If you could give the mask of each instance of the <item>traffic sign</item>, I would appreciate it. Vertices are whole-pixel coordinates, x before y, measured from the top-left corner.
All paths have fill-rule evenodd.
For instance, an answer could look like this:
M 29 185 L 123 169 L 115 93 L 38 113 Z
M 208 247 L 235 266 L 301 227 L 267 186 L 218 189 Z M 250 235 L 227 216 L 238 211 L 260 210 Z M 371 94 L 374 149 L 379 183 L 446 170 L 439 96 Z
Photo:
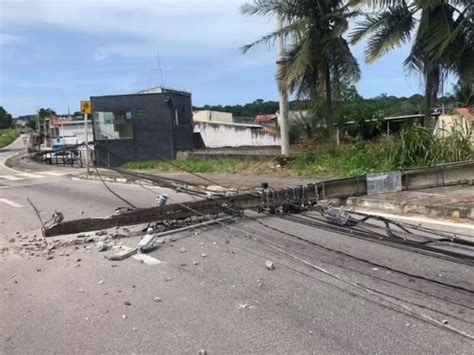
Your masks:
M 91 106 L 91 102 L 87 100 L 81 100 L 81 112 L 85 114 L 90 114 L 92 113 Z

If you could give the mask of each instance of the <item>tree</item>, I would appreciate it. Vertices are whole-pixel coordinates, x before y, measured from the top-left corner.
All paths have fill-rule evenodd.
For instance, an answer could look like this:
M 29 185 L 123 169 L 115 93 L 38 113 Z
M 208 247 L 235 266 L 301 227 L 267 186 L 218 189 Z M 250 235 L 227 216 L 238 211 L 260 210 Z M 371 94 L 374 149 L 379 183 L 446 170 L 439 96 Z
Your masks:
M 42 135 L 46 135 L 49 129 L 49 123 L 44 124 L 47 118 L 51 118 L 52 116 L 56 115 L 56 113 L 53 109 L 49 108 L 40 108 L 38 112 L 39 119 L 40 123 L 40 132 L 42 131 Z
M 470 107 L 474 106 L 474 82 L 459 80 L 457 84 L 457 85 L 454 86 L 455 96 L 456 99 L 459 104 L 463 106 Z
M 0 129 L 5 129 L 13 127 L 13 119 L 11 115 L 1 106 L 0 107 Z
M 378 10 L 385 9 L 375 14 L 367 14 L 362 22 L 358 22 L 357 27 L 351 35 L 351 42 L 356 43 L 366 36 L 370 36 L 366 50 L 366 61 L 371 63 L 392 49 L 406 43 L 411 43 L 411 51 L 404 63 L 407 68 L 418 71 L 423 74 L 425 89 L 424 115 L 425 113 L 424 125 L 428 124 L 432 106 L 436 105 L 440 82 L 449 72 L 454 73 L 460 76 L 472 76 L 472 60 L 474 52 L 473 41 L 473 13 L 471 0 L 361 0 L 352 2 L 359 5 L 372 4 Z
M 314 101 L 318 99 L 321 93 L 325 93 L 326 111 L 325 119 L 329 133 L 331 148 L 336 146 L 336 135 L 334 122 L 333 92 L 335 83 L 342 81 L 352 82 L 360 79 L 360 69 L 356 60 L 350 50 L 347 42 L 342 35 L 348 28 L 348 20 L 356 14 L 350 11 L 347 2 L 338 0 L 254 0 L 253 3 L 247 3 L 242 8 L 242 13 L 249 15 L 268 16 L 275 17 L 280 16 L 286 25 L 280 30 L 266 35 L 259 40 L 244 47 L 244 52 L 261 43 L 268 43 L 275 40 L 278 36 L 283 35 L 290 39 L 290 43 L 277 76 L 280 88 L 296 93 L 299 98 L 309 98 Z

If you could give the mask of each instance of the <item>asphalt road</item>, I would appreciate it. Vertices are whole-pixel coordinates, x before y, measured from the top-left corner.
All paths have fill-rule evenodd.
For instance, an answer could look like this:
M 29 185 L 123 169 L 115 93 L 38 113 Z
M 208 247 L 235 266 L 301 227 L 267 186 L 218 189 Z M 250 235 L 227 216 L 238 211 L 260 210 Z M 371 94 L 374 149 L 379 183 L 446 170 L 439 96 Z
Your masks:
M 27 199 L 36 205 L 45 220 L 56 210 L 63 212 L 66 219 L 108 215 L 124 204 L 108 192 L 100 182 L 75 180 L 61 170 L 47 169 L 29 176 L 8 169 L 0 166 L 0 354 L 49 353 L 121 353 L 198 354 L 201 349 L 210 354 L 282 353 L 445 354 L 473 354 L 474 341 L 467 337 L 474 334 L 474 275 L 472 267 L 364 241 L 272 217 L 261 219 L 264 223 L 307 240 L 312 244 L 265 227 L 251 220 L 186 232 L 167 237 L 164 244 L 149 255 L 163 263 L 151 266 L 133 259 L 113 262 L 104 257 L 115 251 L 97 252 L 94 243 L 60 246 L 62 242 L 84 241 L 74 235 L 58 238 L 57 247 L 48 252 L 39 232 L 39 222 Z M 166 192 L 174 202 L 188 200 L 189 196 L 158 188 L 151 191 L 135 185 L 109 184 L 115 191 L 138 206 L 154 205 L 155 193 Z M 110 244 L 135 246 L 139 238 L 132 237 L 112 240 Z M 6 152 L 0 152 L 0 161 L 21 147 L 18 142 Z M 110 230 L 105 240 L 115 233 L 130 235 L 135 229 Z M 275 270 L 266 270 L 266 260 L 274 262 Z M 56 244 L 49 238 L 47 246 Z

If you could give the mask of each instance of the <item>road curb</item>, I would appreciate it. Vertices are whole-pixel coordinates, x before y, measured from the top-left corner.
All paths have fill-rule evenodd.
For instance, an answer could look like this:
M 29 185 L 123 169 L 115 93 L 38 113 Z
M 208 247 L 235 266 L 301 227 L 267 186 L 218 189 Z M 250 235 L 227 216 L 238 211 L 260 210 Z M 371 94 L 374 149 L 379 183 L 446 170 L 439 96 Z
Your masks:
M 101 181 L 117 183 L 128 184 L 132 185 L 136 185 L 157 186 L 144 180 L 140 180 L 140 183 L 136 182 L 139 180 L 135 179 L 132 179 L 123 177 L 113 176 L 106 174 L 100 174 L 101 178 L 95 174 L 88 174 L 90 175 L 83 174 L 79 174 L 74 177 L 74 178 L 82 180 Z
M 474 221 L 474 207 L 451 206 L 447 205 L 433 205 L 413 203 L 405 202 L 401 201 L 385 200 L 384 201 L 372 199 L 369 197 L 349 197 L 342 202 L 349 207 L 360 207 L 366 209 L 380 210 L 399 215 L 421 215 L 433 218 L 442 218 L 455 221 L 462 220 L 467 220 Z

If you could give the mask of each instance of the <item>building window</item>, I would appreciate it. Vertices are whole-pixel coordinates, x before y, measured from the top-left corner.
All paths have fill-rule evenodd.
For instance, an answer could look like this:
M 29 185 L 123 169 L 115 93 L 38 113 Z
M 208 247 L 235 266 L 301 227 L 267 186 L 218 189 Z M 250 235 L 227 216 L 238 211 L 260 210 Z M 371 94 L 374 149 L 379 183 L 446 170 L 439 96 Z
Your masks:
M 133 138 L 132 120 L 132 116 L 131 112 L 127 111 L 118 111 L 114 112 L 94 112 L 94 122 L 95 136 L 97 140 L 105 140 L 120 139 Z

